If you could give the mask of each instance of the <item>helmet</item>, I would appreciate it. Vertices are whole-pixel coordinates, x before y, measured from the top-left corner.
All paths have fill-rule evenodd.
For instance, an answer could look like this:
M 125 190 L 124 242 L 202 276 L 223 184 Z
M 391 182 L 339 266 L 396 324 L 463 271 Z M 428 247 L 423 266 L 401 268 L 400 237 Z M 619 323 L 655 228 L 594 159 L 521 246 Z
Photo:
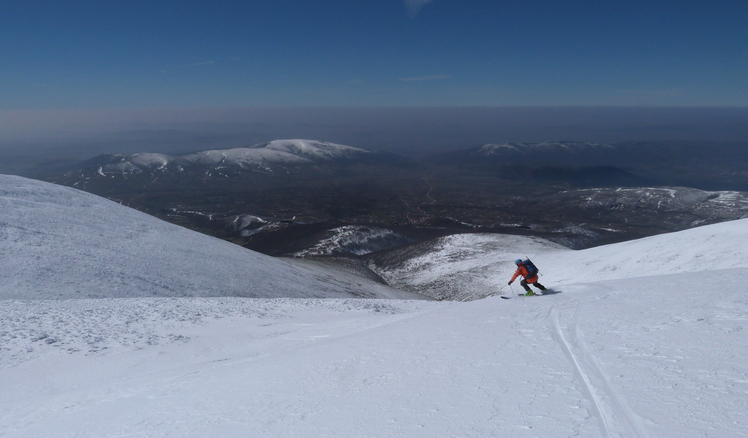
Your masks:
M 516 261 L 515 259 L 515 264 L 518 265 L 519 265 L 523 262 L 522 261 L 521 259 L 517 259 Z

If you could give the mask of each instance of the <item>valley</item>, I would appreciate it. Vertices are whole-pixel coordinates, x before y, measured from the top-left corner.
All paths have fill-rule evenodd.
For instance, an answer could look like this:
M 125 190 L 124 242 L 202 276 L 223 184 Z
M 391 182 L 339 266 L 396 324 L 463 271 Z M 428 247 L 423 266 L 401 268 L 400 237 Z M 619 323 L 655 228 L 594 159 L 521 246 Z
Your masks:
M 720 143 L 704 152 L 705 145 L 654 143 L 608 145 L 595 143 L 563 142 L 494 144 L 415 159 L 353 147 L 308 140 L 280 140 L 244 148 L 206 151 L 183 156 L 158 154 L 104 155 L 75 165 L 72 170 L 46 175 L 44 179 L 97 194 L 165 220 L 273 256 L 304 254 L 344 226 L 383 229 L 400 236 L 388 246 L 381 243 L 367 252 L 386 250 L 406 244 L 463 232 L 484 232 L 542 237 L 571 248 L 580 249 L 744 217 L 748 212 L 748 198 L 743 191 L 748 177 L 742 163 L 748 161 L 746 144 Z M 328 251 L 325 255 L 364 256 L 366 251 L 355 254 L 342 249 Z M 735 157 L 724 163 L 715 151 Z

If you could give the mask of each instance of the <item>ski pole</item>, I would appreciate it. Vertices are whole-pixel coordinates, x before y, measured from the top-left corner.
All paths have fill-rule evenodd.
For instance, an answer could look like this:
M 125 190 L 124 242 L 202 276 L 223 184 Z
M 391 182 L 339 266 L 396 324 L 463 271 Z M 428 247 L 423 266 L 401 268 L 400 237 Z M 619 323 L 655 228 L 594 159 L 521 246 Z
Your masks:
M 513 297 L 517 297 L 516 293 L 514 291 L 512 286 L 511 285 L 510 283 L 509 285 L 513 295 L 515 296 Z
M 493 293 L 489 296 L 494 296 L 498 294 L 500 295 L 505 287 L 507 286 L 505 285 L 501 286 L 498 290 L 497 293 Z

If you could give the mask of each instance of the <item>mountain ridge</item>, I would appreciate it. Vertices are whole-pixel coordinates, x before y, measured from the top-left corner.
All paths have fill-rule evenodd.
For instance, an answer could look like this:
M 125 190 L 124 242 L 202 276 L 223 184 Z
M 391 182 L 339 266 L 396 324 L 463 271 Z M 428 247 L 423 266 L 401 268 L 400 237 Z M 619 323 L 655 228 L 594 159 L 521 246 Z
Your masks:
M 240 148 L 208 150 L 184 155 L 169 155 L 157 153 L 137 153 L 132 155 L 110 154 L 100 156 L 87 163 L 98 167 L 98 173 L 102 176 L 114 174 L 139 173 L 149 171 L 184 171 L 184 167 L 203 166 L 216 170 L 226 166 L 237 166 L 243 168 L 252 168 L 273 172 L 269 165 L 282 166 L 295 166 L 310 165 L 320 161 L 354 159 L 372 153 L 363 149 L 332 143 L 308 140 L 278 140 Z
M 174 225 L 100 197 L 74 189 L 19 177 L 0 175 L 0 210 L 4 212 L 0 229 L 0 256 L 7 261 L 0 265 L 0 299 L 55 299 L 156 296 L 165 297 L 194 296 L 284 297 L 402 297 L 419 298 L 355 276 L 332 277 L 325 271 L 286 260 L 269 257 L 227 242 Z

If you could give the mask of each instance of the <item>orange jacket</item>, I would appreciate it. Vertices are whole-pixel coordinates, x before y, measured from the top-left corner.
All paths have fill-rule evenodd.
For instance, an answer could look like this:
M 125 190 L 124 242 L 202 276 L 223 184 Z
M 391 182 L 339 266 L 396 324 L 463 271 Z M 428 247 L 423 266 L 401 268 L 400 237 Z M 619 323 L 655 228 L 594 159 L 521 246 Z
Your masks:
M 535 283 L 538 279 L 538 278 L 537 274 L 533 276 L 528 278 L 529 272 L 527 268 L 524 265 L 520 264 L 511 279 L 512 283 L 518 276 L 522 275 L 527 283 Z

